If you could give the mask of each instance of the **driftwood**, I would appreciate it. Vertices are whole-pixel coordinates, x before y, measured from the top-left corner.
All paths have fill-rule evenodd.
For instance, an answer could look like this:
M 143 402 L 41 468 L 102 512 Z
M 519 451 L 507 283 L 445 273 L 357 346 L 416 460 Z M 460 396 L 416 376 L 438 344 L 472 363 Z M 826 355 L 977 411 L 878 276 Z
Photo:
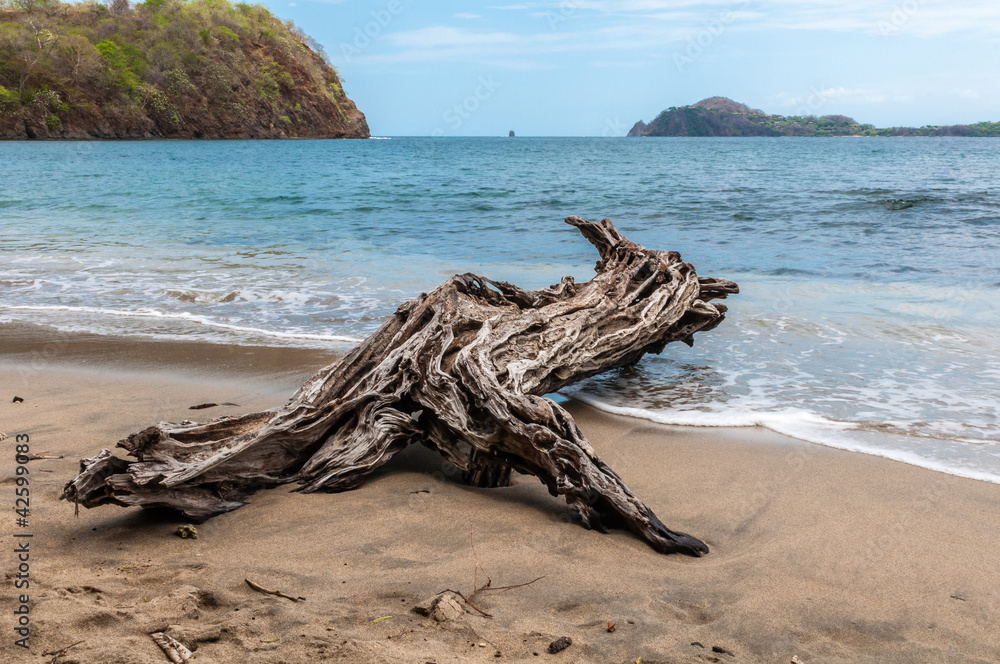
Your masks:
M 42 653 L 42 657 L 52 657 L 48 664 L 57 664 L 60 659 L 66 655 L 69 650 L 78 645 L 85 643 L 85 640 L 80 640 L 62 648 L 46 651 Z
M 553 496 L 563 495 L 584 526 L 603 530 L 602 516 L 614 515 L 659 551 L 701 555 L 709 550 L 699 539 L 667 529 L 596 454 L 567 411 L 543 395 L 604 371 L 630 365 L 676 340 L 692 345 L 694 332 L 712 329 L 723 320 L 726 307 L 708 301 L 739 292 L 736 283 L 700 277 L 676 252 L 651 251 L 624 238 L 607 219 L 597 223 L 571 216 L 565 221 L 578 229 L 600 252 L 594 278 L 579 285 L 569 276 L 550 288 L 531 291 L 471 274 L 455 275 L 431 292 L 404 303 L 371 337 L 305 383 L 282 408 L 235 417 L 222 417 L 206 423 L 160 423 L 118 442 L 135 460 L 116 458 L 109 449 L 81 462 L 81 473 L 64 487 L 63 497 L 89 508 L 107 503 L 172 508 L 198 521 L 242 506 L 247 496 L 260 488 L 296 482 L 302 492 L 350 490 L 411 442 L 420 442 L 443 455 L 476 487 L 508 485 L 513 470 L 539 477 Z
M 172 637 L 162 632 L 157 632 L 150 635 L 153 640 L 167 656 L 173 664 L 182 664 L 192 658 L 193 654 L 188 648 Z
M 293 596 L 277 590 L 268 589 L 252 581 L 247 577 L 244 582 L 253 589 L 263 593 L 280 597 L 296 602 L 305 601 L 306 598 L 301 596 Z

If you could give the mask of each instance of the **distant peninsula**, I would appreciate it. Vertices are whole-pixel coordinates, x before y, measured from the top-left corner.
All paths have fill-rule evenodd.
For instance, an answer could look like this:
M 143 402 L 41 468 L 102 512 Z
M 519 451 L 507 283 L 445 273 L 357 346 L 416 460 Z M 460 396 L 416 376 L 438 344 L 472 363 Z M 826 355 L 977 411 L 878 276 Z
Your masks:
M 631 137 L 767 137 L 884 136 L 926 136 L 993 137 L 1000 136 L 1000 122 L 981 122 L 971 125 L 877 128 L 869 124 L 861 124 L 849 117 L 841 115 L 811 116 L 785 116 L 768 114 L 724 97 L 712 97 L 689 106 L 672 107 L 662 112 L 649 125 L 639 120 L 627 134 Z
M 369 129 L 364 115 L 344 93 L 338 74 L 329 64 L 320 46 L 292 24 L 283 22 L 259 4 L 230 3 L 226 0 L 149 0 L 133 6 L 129 0 L 71 3 L 54 0 L 0 0 L 0 139 L 269 138 L 369 138 Z

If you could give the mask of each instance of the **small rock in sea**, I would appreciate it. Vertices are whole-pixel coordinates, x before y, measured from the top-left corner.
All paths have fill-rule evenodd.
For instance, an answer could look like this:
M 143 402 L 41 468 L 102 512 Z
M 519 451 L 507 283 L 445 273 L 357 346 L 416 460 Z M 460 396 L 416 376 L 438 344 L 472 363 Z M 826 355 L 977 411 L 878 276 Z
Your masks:
M 548 648 L 549 653 L 554 654 L 561 652 L 572 645 L 572 639 L 566 635 L 557 639 L 550 644 Z
M 21 403 L 25 400 L 23 398 L 18 396 L 14 396 L 12 402 L 13 403 Z
M 198 532 L 194 525 L 183 525 L 178 527 L 175 533 L 178 536 L 185 539 L 189 538 L 194 539 L 198 539 Z
M 723 654 L 735 657 L 735 654 L 728 650 L 722 647 L 718 646 L 712 646 L 712 652 Z

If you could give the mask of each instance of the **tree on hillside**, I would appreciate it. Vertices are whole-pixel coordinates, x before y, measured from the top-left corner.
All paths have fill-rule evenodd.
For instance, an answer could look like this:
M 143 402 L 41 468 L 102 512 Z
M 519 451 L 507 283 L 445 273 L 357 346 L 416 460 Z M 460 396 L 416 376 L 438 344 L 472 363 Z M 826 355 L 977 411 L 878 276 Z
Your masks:
M 0 137 L 50 136 L 68 123 L 100 128 L 101 133 L 119 137 L 169 135 L 182 130 L 197 135 L 253 136 L 316 135 L 312 127 L 325 127 L 323 136 L 368 136 L 363 116 L 344 95 L 336 72 L 325 62 L 321 48 L 292 24 L 281 21 L 263 6 L 217 0 L 147 0 L 139 4 L 121 0 L 62 3 L 57 0 L 0 0 Z

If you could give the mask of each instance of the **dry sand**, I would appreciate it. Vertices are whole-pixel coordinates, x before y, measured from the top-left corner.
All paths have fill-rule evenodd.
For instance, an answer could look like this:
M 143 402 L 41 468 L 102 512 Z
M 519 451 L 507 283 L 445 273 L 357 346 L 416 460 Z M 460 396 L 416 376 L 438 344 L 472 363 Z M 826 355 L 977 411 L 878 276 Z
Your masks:
M 84 640 L 56 661 L 67 663 L 167 663 L 148 633 L 168 629 L 203 662 L 604 662 L 790 662 L 984 662 L 1000 662 L 1000 487 L 876 458 L 809 445 L 761 430 L 671 428 L 603 414 L 573 403 L 569 407 L 596 449 L 668 526 L 703 538 L 713 550 L 703 559 L 659 555 L 628 532 L 591 533 L 569 521 L 566 506 L 531 477 L 519 476 L 509 489 L 472 489 L 455 482 L 433 453 L 414 445 L 355 492 L 303 495 L 281 488 L 259 492 L 246 507 L 197 526 L 199 539 L 182 539 L 174 533 L 185 522 L 168 514 L 109 506 L 79 513 L 57 499 L 61 486 L 76 473 L 77 461 L 158 420 L 201 419 L 280 405 L 309 370 L 306 362 L 276 374 L 270 362 L 245 361 L 246 370 L 224 377 L 195 370 L 191 362 L 167 371 L 143 353 L 142 371 L 83 369 L 11 354 L 0 368 L 0 429 L 11 436 L 0 444 L 0 505 L 13 507 L 14 435 L 28 433 L 32 452 L 64 455 L 62 459 L 31 461 L 31 527 L 19 530 L 9 509 L 0 524 L 4 545 L 0 565 L 9 578 L 16 569 L 13 532 L 31 531 L 31 651 L 16 648 L 13 578 L 6 579 L 0 607 L 0 662 L 48 662 L 42 653 Z M 414 605 L 448 588 L 470 593 L 477 557 L 496 587 L 545 577 L 529 586 L 476 599 L 492 619 L 470 612 L 444 623 L 411 612 Z M 307 599 L 298 603 L 256 592 L 243 583 L 245 578 Z M 557 655 L 547 653 L 549 643 L 565 634 L 574 644 Z M 191 404 L 227 401 L 241 405 L 190 412 Z M 61 346 L 58 358 L 73 360 L 70 347 Z

